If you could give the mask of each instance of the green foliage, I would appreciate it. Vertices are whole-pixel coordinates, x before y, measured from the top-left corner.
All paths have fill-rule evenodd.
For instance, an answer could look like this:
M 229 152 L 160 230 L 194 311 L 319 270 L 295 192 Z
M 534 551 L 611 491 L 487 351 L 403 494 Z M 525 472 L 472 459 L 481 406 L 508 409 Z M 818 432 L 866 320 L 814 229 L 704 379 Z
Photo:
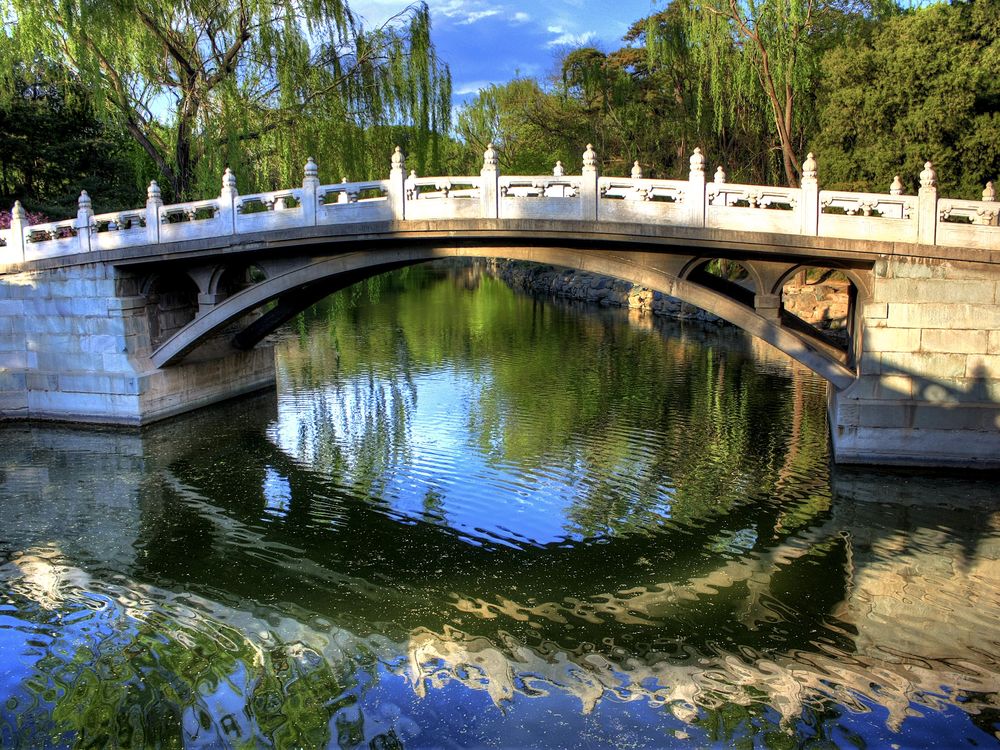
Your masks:
M 823 62 L 824 81 L 819 131 L 812 140 L 812 148 L 820 158 L 820 176 L 823 184 L 838 189 L 886 191 L 897 173 L 911 192 L 915 191 L 924 160 L 933 160 L 943 194 L 978 199 L 987 180 L 996 180 L 1000 170 L 1000 5 L 993 0 L 975 0 L 951 4 L 938 4 L 885 20 L 870 38 L 853 39 L 828 54 Z
M 473 171 L 481 166 L 482 154 L 488 144 L 493 143 L 497 151 L 500 169 L 507 174 L 543 174 L 551 171 L 556 161 L 561 160 L 568 169 L 578 165 L 581 158 L 580 137 L 587 139 L 585 121 L 575 106 L 546 91 L 533 79 L 517 78 L 504 85 L 493 85 L 481 90 L 476 98 L 460 110 L 457 120 L 457 134 L 467 147 L 466 162 Z
M 690 52 L 707 87 L 700 92 L 699 115 L 704 116 L 707 103 L 717 132 L 744 127 L 748 123 L 767 125 L 763 143 L 769 150 L 758 156 L 768 174 L 773 173 L 778 163 L 788 185 L 797 185 L 800 167 L 798 155 L 815 119 L 815 92 L 819 82 L 820 61 L 824 51 L 846 34 L 857 33 L 876 10 L 871 3 L 848 0 L 695 0 L 682 6 L 691 45 Z M 776 156 L 776 162 L 769 162 L 768 153 Z
M 30 67 L 22 65 L 12 71 L 12 88 L 7 98 L 0 101 L 0 130 L 4 135 L 0 156 L 0 206 L 8 207 L 20 198 L 27 208 L 53 218 L 75 215 L 80 191 L 85 189 L 101 210 L 116 210 L 139 205 L 145 192 L 143 179 L 152 176 L 149 162 L 123 130 L 97 118 L 88 90 L 66 70 L 51 65 L 37 64 Z
M 393 125 L 409 128 L 408 146 L 418 169 L 439 159 L 439 138 L 450 126 L 450 73 L 437 59 L 430 38 L 430 19 L 427 4 L 415 4 L 378 29 L 362 29 L 343 0 L 153 0 L 69 0 L 59 3 L 40 3 L 33 0 L 0 0 L 3 17 L 17 21 L 5 25 L 0 69 L 7 71 L 20 62 L 38 57 L 61 62 L 92 91 L 98 111 L 121 124 L 156 164 L 170 199 L 217 191 L 220 172 L 226 164 L 245 176 L 244 191 L 298 181 L 305 158 L 311 153 L 325 169 L 362 178 L 385 171 Z M 3 89 L 13 89 L 12 75 L 0 72 Z

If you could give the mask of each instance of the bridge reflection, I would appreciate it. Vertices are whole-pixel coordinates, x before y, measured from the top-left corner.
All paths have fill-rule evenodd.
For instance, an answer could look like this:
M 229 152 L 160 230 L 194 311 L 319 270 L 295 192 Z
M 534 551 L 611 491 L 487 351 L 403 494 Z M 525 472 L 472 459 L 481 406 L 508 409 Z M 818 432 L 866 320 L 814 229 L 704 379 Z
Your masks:
M 588 713 L 607 701 L 638 701 L 670 711 L 683 722 L 739 707 L 752 715 L 769 705 L 786 721 L 813 714 L 820 723 L 829 701 L 862 712 L 873 702 L 888 708 L 888 725 L 898 727 L 916 706 L 950 704 L 968 712 L 989 711 L 1000 668 L 989 646 L 1000 640 L 1000 521 L 994 508 L 938 507 L 948 483 L 837 473 L 832 494 L 800 474 L 786 475 L 778 495 L 715 508 L 695 504 L 658 524 L 538 544 L 496 539 L 451 525 L 439 510 L 416 515 L 350 490 L 351 483 L 288 454 L 266 437 L 275 415 L 275 400 L 263 398 L 129 435 L 35 427 L 8 427 L 0 495 L 13 523 L 0 536 L 1 577 L 42 627 L 89 591 L 120 617 L 119 640 L 139 654 L 152 650 L 165 677 L 190 681 L 192 697 L 203 677 L 183 666 L 189 648 L 210 657 L 218 691 L 198 704 L 223 736 L 252 736 L 241 711 L 250 711 L 265 727 L 289 721 L 318 732 L 330 720 L 369 734 L 379 722 L 358 729 L 357 705 L 382 669 L 405 677 L 415 696 L 430 699 L 449 684 L 485 694 L 495 704 L 562 693 Z M 313 718 L 291 712 L 296 696 L 326 704 Z M 956 492 L 992 498 L 990 483 L 962 480 Z M 176 629 L 150 642 L 144 623 Z

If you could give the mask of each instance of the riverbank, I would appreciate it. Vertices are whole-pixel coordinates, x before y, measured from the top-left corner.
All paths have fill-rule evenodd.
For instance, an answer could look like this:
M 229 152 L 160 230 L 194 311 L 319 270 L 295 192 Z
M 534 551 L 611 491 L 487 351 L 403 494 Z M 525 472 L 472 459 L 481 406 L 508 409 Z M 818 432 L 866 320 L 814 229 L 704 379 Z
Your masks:
M 634 285 L 630 282 L 581 271 L 512 260 L 493 259 L 487 262 L 488 270 L 516 290 L 549 295 L 613 307 L 619 307 L 649 312 L 654 315 L 681 320 L 692 320 L 715 325 L 729 325 L 726 321 L 695 306 L 664 294 Z M 786 284 L 782 294 L 784 308 L 804 321 L 836 336 L 846 328 L 849 303 L 848 282 L 824 275 L 815 280 L 796 279 Z
M 655 291 L 636 286 L 629 282 L 595 274 L 520 261 L 494 259 L 488 262 L 489 271 L 516 290 L 544 294 L 608 306 L 647 311 L 655 315 L 677 319 L 698 321 L 711 324 L 722 325 L 727 324 L 724 320 L 693 305 Z

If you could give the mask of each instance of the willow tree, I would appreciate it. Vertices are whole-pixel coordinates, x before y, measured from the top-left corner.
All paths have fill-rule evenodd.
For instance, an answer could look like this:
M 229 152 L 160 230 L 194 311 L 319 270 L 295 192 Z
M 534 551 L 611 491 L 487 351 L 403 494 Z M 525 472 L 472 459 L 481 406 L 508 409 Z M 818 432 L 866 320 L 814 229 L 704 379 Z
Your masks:
M 278 161 L 303 161 L 306 146 L 323 145 L 335 168 L 359 167 L 359 132 L 367 128 L 407 127 L 422 161 L 432 152 L 435 132 L 447 129 L 450 119 L 450 78 L 447 68 L 437 60 L 430 39 L 430 20 L 426 4 L 414 4 L 376 30 L 365 30 L 343 0 L 2 0 L 7 55 L 26 60 L 44 57 L 60 62 L 89 86 L 104 114 L 118 118 L 154 163 L 176 199 L 207 188 L 208 170 L 217 171 L 221 162 L 259 166 Z M 0 77 L 13 67 L 10 59 L 0 61 Z M 268 182 L 254 171 L 250 182 Z
M 840 38 L 845 29 L 869 17 L 878 6 L 893 7 L 893 0 L 691 0 L 684 6 L 692 53 L 709 85 L 707 91 L 713 102 L 712 111 L 717 130 L 750 112 L 768 113 L 786 181 L 791 186 L 797 186 L 800 167 L 797 152 L 802 145 L 803 134 L 815 116 L 815 93 L 819 76 L 819 66 L 822 53 Z

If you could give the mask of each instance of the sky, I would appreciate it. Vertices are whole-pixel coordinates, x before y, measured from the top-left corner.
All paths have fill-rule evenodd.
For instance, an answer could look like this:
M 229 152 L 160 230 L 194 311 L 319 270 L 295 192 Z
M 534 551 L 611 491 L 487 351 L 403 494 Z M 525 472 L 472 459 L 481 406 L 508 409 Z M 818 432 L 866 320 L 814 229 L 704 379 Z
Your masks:
M 623 45 L 622 38 L 633 22 L 648 15 L 655 7 L 652 0 L 428 0 L 432 21 L 432 37 L 439 56 L 451 67 L 456 105 L 471 99 L 479 89 L 493 83 L 503 83 L 517 76 L 544 78 L 556 71 L 559 53 L 583 45 L 594 46 L 605 51 L 611 51 Z M 405 0 L 355 0 L 349 3 L 352 11 L 364 18 L 368 27 L 380 24 L 407 7 Z

